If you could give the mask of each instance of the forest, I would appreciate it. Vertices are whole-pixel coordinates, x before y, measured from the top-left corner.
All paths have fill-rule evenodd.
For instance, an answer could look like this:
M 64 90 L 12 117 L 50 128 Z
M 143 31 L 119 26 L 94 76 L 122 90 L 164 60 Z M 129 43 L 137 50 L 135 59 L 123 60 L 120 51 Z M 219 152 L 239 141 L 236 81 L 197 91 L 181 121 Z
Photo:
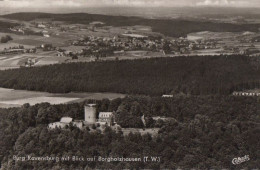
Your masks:
M 63 14 L 36 13 L 13 13 L 15 14 L 10 14 L 2 16 L 3 17 L 11 19 L 30 21 L 37 19 L 50 19 L 54 21 L 63 21 L 72 24 L 88 24 L 94 21 L 100 21 L 104 23 L 109 26 L 133 26 L 137 25 L 150 26 L 153 32 L 157 32 L 161 33 L 166 36 L 177 37 L 186 37 L 188 33 L 205 31 L 222 32 L 237 32 L 248 31 L 257 32 L 260 24 L 241 24 L 221 23 L 217 23 L 205 21 L 195 21 L 176 19 L 147 19 L 139 17 L 114 16 L 94 14 L 81 13 Z
M 36 91 L 43 91 L 56 93 L 79 92 L 114 92 L 128 94 L 142 94 L 156 96 L 160 96 L 164 94 L 187 95 L 208 95 L 212 94 L 223 95 L 229 95 L 233 92 L 249 89 L 260 88 L 260 69 L 258 60 L 252 57 L 237 55 L 231 56 L 204 56 L 161 58 L 148 59 L 109 61 L 101 61 L 86 63 L 78 63 L 60 64 L 47 66 L 0 71 L 0 83 L 1 87 Z
M 141 115 L 145 115 L 145 117 L 162 116 L 170 117 L 172 119 L 163 122 L 157 136 L 153 137 L 148 134 L 142 136 L 138 133 L 131 133 L 123 136 L 122 132 L 114 132 L 108 126 L 102 134 L 100 131 L 91 132 L 88 130 L 80 130 L 75 127 L 71 126 L 66 129 L 61 129 L 47 130 L 47 123 L 58 121 L 62 116 L 70 116 L 76 119 L 83 119 L 83 108 L 84 104 L 94 102 L 89 100 L 82 103 L 77 103 L 65 105 L 51 105 L 47 103 L 38 104 L 33 106 L 25 104 L 20 108 L 0 109 L 0 160 L 2 169 L 105 169 L 178 169 L 176 168 L 189 169 L 193 168 L 200 169 L 254 169 L 258 168 L 260 155 L 256 148 L 259 148 L 259 119 L 260 111 L 259 98 L 255 97 L 211 96 L 181 96 L 168 99 L 157 97 L 135 96 L 130 96 L 123 99 L 115 99 L 111 101 L 104 99 L 96 102 L 99 111 L 116 111 L 118 123 L 122 125 L 131 123 L 130 119 L 121 119 L 120 114 L 125 114 L 139 120 Z M 160 157 L 160 162 L 117 162 L 81 161 L 14 161 L 13 156 L 22 157 L 27 155 L 34 156 L 75 156 L 89 158 L 94 156 L 111 157 L 122 157 L 129 158 L 133 157 L 154 156 Z M 238 165 L 233 165 L 231 162 L 233 158 L 245 156 L 249 154 L 250 160 Z

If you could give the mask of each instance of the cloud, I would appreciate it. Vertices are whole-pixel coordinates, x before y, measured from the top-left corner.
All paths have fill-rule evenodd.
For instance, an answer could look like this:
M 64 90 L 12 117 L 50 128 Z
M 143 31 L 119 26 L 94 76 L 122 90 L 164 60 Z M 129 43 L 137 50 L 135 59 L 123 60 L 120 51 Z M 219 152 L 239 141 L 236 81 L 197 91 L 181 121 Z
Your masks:
M 152 7 L 161 6 L 186 6 L 190 4 L 189 0 L 4 0 L 4 4 L 3 5 L 11 7 L 19 6 L 20 7 L 27 7 L 31 6 L 32 8 L 33 6 L 40 7 L 69 7 L 82 7 L 103 6 L 130 6 L 145 7 L 149 7 L 154 6 Z M 193 1 L 198 1 L 196 0 L 190 0 Z
M 41 7 L 45 8 L 54 7 L 79 7 L 83 4 L 80 1 L 76 0 L 3 0 L 5 1 L 1 2 L 0 3 L 4 3 L 2 4 L 4 7 L 17 8 L 34 7 L 40 8 Z
M 226 0 L 204 0 L 206 1 L 198 2 L 197 5 L 200 6 L 221 6 L 219 5 L 224 6 L 230 5 L 230 2 Z
M 193 7 L 196 6 L 218 6 L 235 7 L 239 6 L 240 7 L 260 7 L 260 0 L 0 0 L 0 6 L 7 7 L 19 8 L 24 7 L 50 8 L 65 7 L 69 7 L 73 8 L 78 7 L 86 7 L 113 6 L 128 6 L 147 7 L 151 7 L 164 6 L 168 7 L 189 6 Z
M 197 2 L 196 5 L 199 6 L 209 6 L 226 7 L 260 7 L 260 4 L 258 0 L 203 0 L 205 1 Z

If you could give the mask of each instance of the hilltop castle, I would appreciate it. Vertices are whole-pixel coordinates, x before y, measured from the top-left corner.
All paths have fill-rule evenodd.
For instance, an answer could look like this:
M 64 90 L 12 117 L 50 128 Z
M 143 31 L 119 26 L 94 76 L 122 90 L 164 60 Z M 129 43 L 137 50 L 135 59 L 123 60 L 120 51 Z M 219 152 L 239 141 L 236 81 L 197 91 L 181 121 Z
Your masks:
M 114 121 L 114 112 L 99 112 L 98 117 L 97 119 L 97 113 L 96 104 L 88 104 L 84 106 L 84 120 L 74 120 L 70 117 L 62 117 L 60 121 L 58 122 L 50 123 L 48 126 L 49 129 L 60 128 L 65 128 L 67 124 L 68 125 L 71 124 L 81 129 L 85 126 L 93 125 L 97 124 L 104 125 L 112 126 L 115 122 Z

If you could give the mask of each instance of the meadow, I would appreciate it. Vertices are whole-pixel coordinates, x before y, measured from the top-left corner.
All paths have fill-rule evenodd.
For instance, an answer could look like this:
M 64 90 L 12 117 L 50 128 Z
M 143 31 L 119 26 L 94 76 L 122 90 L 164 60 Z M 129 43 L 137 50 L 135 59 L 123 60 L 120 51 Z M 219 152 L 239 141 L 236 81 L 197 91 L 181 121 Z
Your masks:
M 29 91 L 23 90 L 17 90 L 4 88 L 0 88 L 0 108 L 17 107 L 19 107 L 26 103 L 28 103 L 31 105 L 35 105 L 35 104 L 47 102 L 51 104 L 57 104 L 70 103 L 79 102 L 83 101 L 87 99 L 102 100 L 100 99 L 106 98 L 111 100 L 117 98 L 122 98 L 126 96 L 124 94 L 112 93 L 73 93 L 75 92 L 69 93 L 61 94 L 56 94 L 44 92 Z

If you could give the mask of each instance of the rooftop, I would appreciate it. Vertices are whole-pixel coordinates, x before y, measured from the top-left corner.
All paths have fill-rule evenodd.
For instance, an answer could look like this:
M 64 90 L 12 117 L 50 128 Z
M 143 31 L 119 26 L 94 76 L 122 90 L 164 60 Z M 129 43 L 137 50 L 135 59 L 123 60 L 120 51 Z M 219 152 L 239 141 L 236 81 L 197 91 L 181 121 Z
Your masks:
M 99 114 L 99 118 L 109 118 L 112 114 L 113 116 L 113 112 L 100 112 Z
M 85 106 L 94 107 L 97 105 L 95 104 L 88 104 Z
M 62 123 L 68 123 L 72 122 L 73 119 L 70 117 L 62 117 L 60 121 Z

